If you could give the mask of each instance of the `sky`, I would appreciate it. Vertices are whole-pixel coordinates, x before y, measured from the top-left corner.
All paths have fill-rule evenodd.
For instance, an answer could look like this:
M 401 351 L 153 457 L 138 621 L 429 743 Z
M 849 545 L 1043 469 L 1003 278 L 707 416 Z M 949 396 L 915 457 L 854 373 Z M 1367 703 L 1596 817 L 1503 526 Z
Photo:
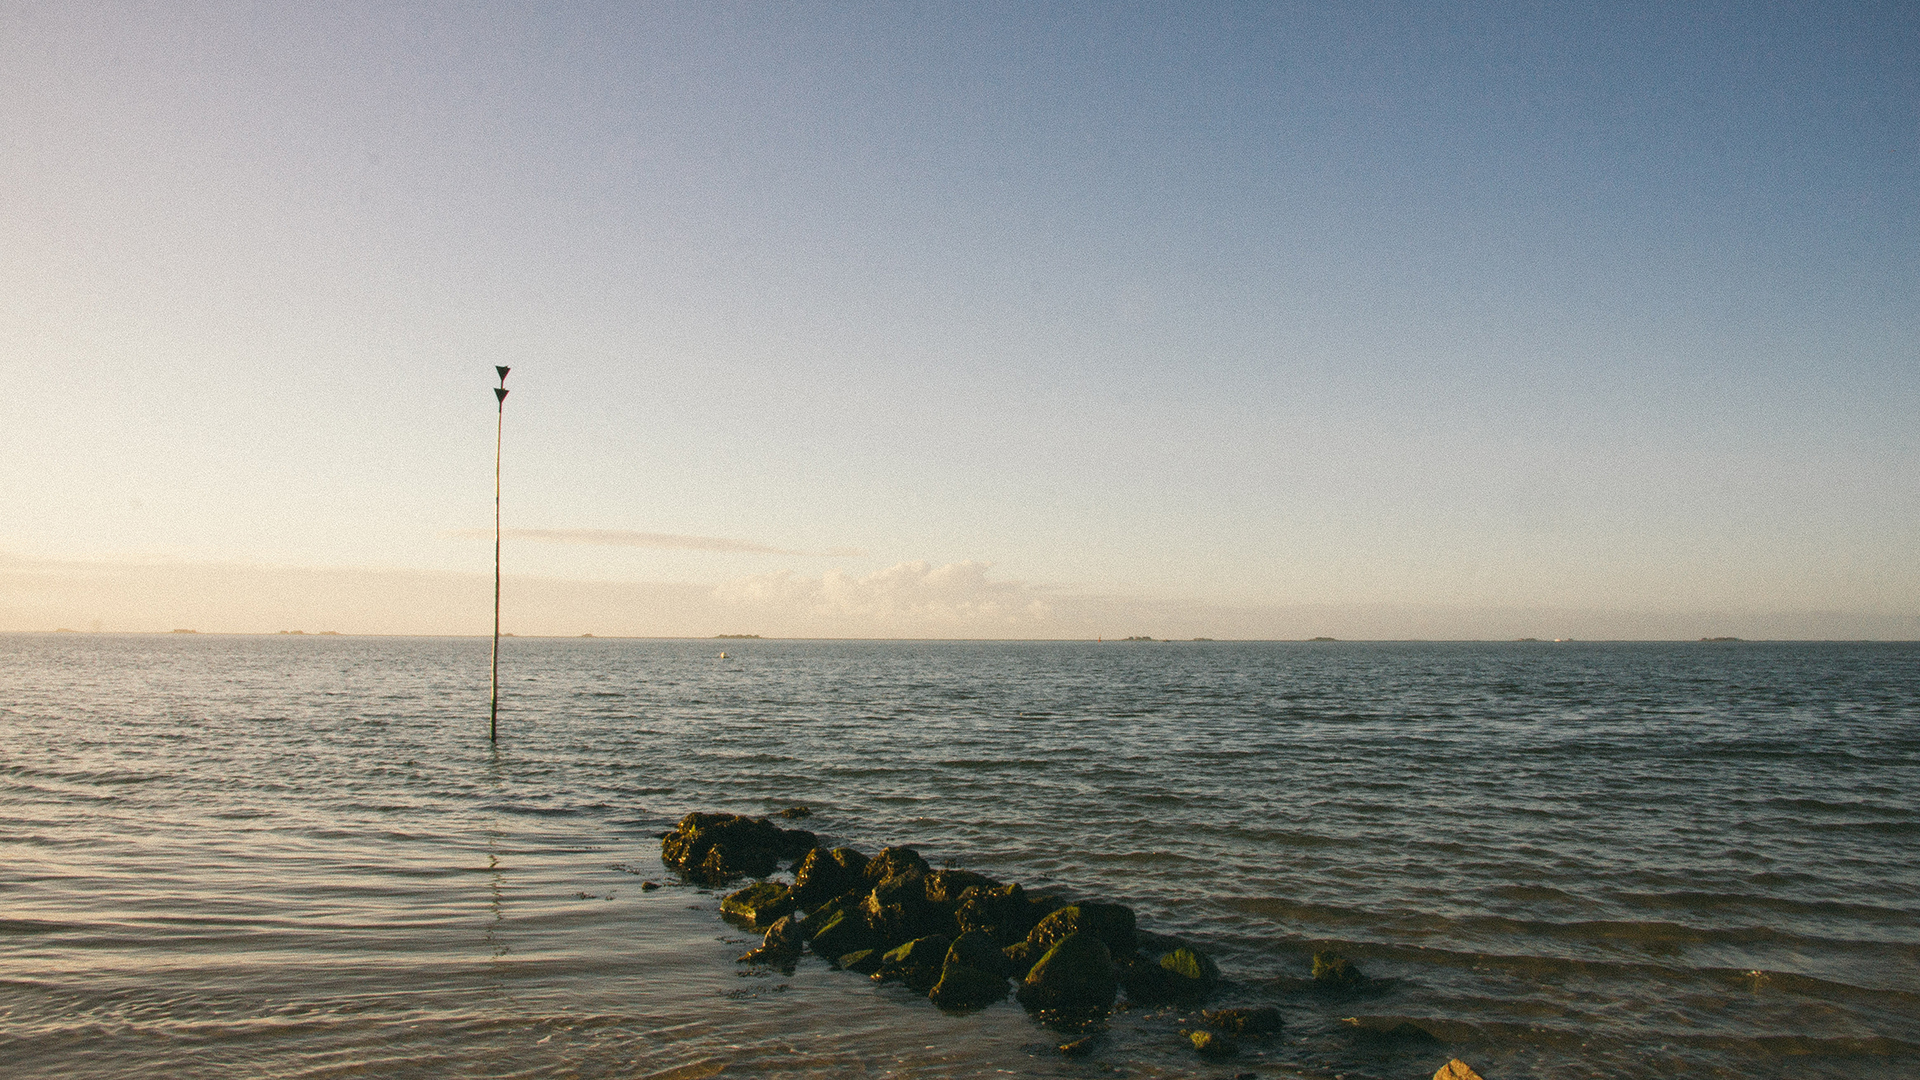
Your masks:
M 503 421 L 504 629 L 521 634 L 1054 638 L 1920 637 L 1920 10 L 1909 4 L 1117 4 L 0 3 L 0 630 L 490 633 L 495 423 Z M 494 365 L 512 366 L 503 416 L 494 407 Z

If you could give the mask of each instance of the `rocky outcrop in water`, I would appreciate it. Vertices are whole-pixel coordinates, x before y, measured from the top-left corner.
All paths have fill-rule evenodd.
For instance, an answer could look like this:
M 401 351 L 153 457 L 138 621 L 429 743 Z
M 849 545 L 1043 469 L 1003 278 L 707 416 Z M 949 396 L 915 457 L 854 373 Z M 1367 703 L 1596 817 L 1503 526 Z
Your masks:
M 1010 993 L 1044 1020 L 1075 1025 L 1106 1014 L 1122 993 L 1137 1003 L 1198 1003 L 1218 985 L 1219 971 L 1211 959 L 1190 945 L 1139 935 L 1134 912 L 1124 905 L 1092 901 L 1071 903 L 960 868 L 935 869 L 911 846 L 887 847 L 870 858 L 852 848 L 825 848 L 811 832 L 783 829 L 764 818 L 695 812 L 662 839 L 662 859 L 694 884 L 720 884 L 744 876 L 767 878 L 784 862 L 793 866 L 792 884 L 762 879 L 723 898 L 722 915 L 744 927 L 767 928 L 764 943 L 741 958 L 744 962 L 789 966 L 804 947 L 839 968 L 907 986 L 945 1009 L 972 1009 L 1004 999 Z

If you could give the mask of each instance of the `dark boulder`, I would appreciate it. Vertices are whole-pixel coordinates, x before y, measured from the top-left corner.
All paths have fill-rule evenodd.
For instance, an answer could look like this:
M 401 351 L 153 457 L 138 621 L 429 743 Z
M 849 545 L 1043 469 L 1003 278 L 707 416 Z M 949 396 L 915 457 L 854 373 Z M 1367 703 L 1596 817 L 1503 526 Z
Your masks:
M 994 887 L 975 885 L 958 894 L 955 912 L 956 924 L 962 931 L 977 930 L 987 933 L 1003 948 L 1024 940 L 1038 922 L 1053 910 L 1033 901 L 1018 883 Z
M 984 875 L 969 871 L 956 869 L 943 869 L 926 874 L 926 888 L 927 898 L 930 902 L 951 907 L 957 907 L 959 900 L 968 890 L 977 888 L 990 890 L 998 887 L 999 883 Z
M 810 911 L 835 897 L 854 890 L 864 890 L 867 886 L 863 873 L 867 859 L 852 848 L 829 849 L 816 847 L 806 853 L 796 865 L 793 893 L 796 905 L 803 910 Z
M 990 937 L 979 931 L 967 931 L 954 939 L 944 963 L 951 965 L 957 963 L 1006 978 L 1016 974 L 1002 950 L 997 948 Z
M 829 958 L 836 958 L 848 953 L 863 950 L 880 949 L 886 944 L 883 937 L 871 929 L 856 910 L 849 909 L 834 912 L 823 921 L 817 916 L 804 924 L 810 928 L 819 923 L 809 936 L 809 945 L 816 954 Z
M 939 980 L 952 940 L 942 935 L 931 935 L 910 941 L 885 953 L 878 971 L 872 977 L 878 981 L 900 981 L 918 992 L 928 993 Z
M 957 930 L 951 912 L 927 900 L 924 872 L 914 869 L 887 878 L 876 885 L 861 905 L 861 912 L 870 926 L 890 943 L 896 944 L 936 934 L 952 937 Z
M 1086 932 L 1098 937 L 1113 955 L 1125 956 L 1134 953 L 1136 920 L 1133 910 L 1122 905 L 1097 903 L 1082 903 L 1061 908 L 1041 919 L 1026 938 L 1034 947 L 1044 949 L 1076 933 Z
M 931 871 L 930 865 L 911 847 L 900 846 L 884 848 L 863 866 L 862 871 L 867 881 L 876 884 L 890 878 L 915 870 L 924 875 Z
M 793 912 L 795 906 L 789 888 L 777 882 L 763 881 L 746 887 L 724 898 L 721 903 L 721 914 L 729 920 L 749 927 L 762 928 L 769 926 L 776 920 Z
M 1018 992 L 1018 1001 L 1031 1010 L 1053 1010 L 1070 1013 L 1104 1011 L 1112 1007 L 1118 988 L 1111 953 L 1106 944 L 1092 931 L 1076 931 L 1054 943 L 1026 975 Z
M 803 830 L 783 830 L 764 819 L 732 814 L 692 813 L 683 818 L 676 830 L 662 838 L 662 862 L 698 883 L 718 886 L 741 876 L 762 877 L 772 873 L 781 860 L 798 858 L 815 845 L 814 835 Z
M 1007 997 L 1009 984 L 1005 976 L 985 971 L 963 964 L 949 962 L 942 969 L 939 979 L 929 992 L 929 1000 L 942 1009 L 955 1010 L 982 1007 Z

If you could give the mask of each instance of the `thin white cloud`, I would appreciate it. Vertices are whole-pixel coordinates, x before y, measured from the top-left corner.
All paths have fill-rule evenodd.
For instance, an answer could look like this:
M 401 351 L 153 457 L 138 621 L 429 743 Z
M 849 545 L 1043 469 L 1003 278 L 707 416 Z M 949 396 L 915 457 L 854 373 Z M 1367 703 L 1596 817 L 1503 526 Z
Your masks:
M 781 548 L 749 540 L 605 529 L 508 529 L 503 531 L 504 538 L 562 544 L 781 555 L 808 557 L 861 557 L 866 553 L 858 549 L 838 548 L 821 553 Z M 490 539 L 494 535 L 491 529 L 464 529 L 449 534 L 462 539 Z
M 745 577 L 715 587 L 715 599 L 747 618 L 765 618 L 776 624 L 807 628 L 801 632 L 826 633 L 838 632 L 924 634 L 1034 631 L 1049 623 L 1054 613 L 1042 590 L 1025 582 L 989 580 L 989 564 L 973 561 L 939 565 L 919 561 L 903 563 L 860 577 L 835 569 L 815 578 L 802 576 L 789 571 Z

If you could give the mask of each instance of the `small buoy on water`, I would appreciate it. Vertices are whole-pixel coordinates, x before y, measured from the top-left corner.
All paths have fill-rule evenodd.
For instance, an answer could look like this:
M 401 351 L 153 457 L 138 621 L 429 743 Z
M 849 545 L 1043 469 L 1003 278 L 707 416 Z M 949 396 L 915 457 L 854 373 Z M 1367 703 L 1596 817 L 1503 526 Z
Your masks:
M 718 658 L 724 660 L 729 658 L 728 654 L 724 651 L 720 653 Z

